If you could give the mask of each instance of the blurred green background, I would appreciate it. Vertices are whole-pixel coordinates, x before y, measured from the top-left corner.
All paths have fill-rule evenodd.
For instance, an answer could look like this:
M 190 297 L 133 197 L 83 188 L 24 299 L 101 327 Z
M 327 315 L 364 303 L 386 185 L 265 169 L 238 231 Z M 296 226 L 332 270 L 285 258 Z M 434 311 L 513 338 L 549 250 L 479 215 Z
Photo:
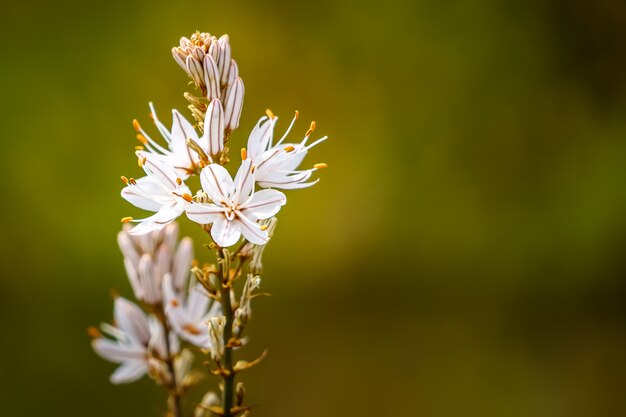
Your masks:
M 269 357 L 244 377 L 256 416 L 551 416 L 626 416 L 626 5 L 622 0 L 470 1 L 162 2 L 135 1 L 83 2 L 36 2 L 25 0 L 1 5 L 2 64 L 0 71 L 2 134 L 2 278 L 0 282 L 0 415 L 5 416 L 158 416 L 163 409 L 163 394 L 149 379 L 127 386 L 111 386 L 107 380 L 114 367 L 92 353 L 85 327 L 112 318 L 110 287 L 130 296 L 115 238 L 122 216 L 140 214 L 119 197 L 120 175 L 139 175 L 131 149 L 136 144 L 130 120 L 136 117 L 149 127 L 147 101 L 154 101 L 163 120 L 172 106 L 185 111 L 186 77 L 170 56 L 170 48 L 197 29 L 229 35 L 246 87 L 244 113 L 232 146 L 242 147 L 249 131 L 268 106 L 281 118 L 280 131 L 297 108 L 301 113 L 294 140 L 316 119 L 318 133 L 332 138 L 314 150 L 307 162 L 327 162 L 330 168 L 320 173 L 321 182 L 312 189 L 292 191 L 266 255 L 263 288 L 274 295 L 255 304 L 250 343 L 238 356 L 252 358 L 268 347 Z M 188 223 L 183 230 L 200 240 L 198 231 Z M 205 256 L 197 239 L 198 258 Z

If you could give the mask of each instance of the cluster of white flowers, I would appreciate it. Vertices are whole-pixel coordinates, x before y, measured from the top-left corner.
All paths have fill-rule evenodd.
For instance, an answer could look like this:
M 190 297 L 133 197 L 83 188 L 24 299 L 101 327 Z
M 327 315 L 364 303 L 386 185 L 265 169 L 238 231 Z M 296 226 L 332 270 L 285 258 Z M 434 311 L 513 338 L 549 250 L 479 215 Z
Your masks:
M 133 235 L 127 224 L 118 235 L 118 243 L 124 257 L 124 263 L 130 283 L 136 298 L 144 304 L 151 313 L 146 314 L 138 305 L 124 298 L 116 296 L 114 308 L 114 325 L 101 324 L 102 333 L 92 328 L 93 346 L 96 352 L 107 360 L 122 364 L 110 379 L 114 383 L 131 382 L 148 373 L 165 384 L 172 378 L 164 362 L 178 356 L 180 349 L 180 339 L 207 351 L 215 350 L 210 340 L 208 322 L 212 318 L 221 316 L 220 304 L 211 300 L 202 285 L 190 279 L 194 246 L 188 237 L 178 242 L 178 223 L 172 223 L 162 229 L 139 235 Z M 166 344 L 163 320 L 158 319 L 157 312 L 164 312 L 169 336 Z
M 241 153 L 241 162 L 233 178 L 224 166 L 231 160 L 228 145 L 232 132 L 238 127 L 244 99 L 244 86 L 236 63 L 232 58 L 228 35 L 217 37 L 197 32 L 172 49 L 173 58 L 184 69 L 201 95 L 185 94 L 195 125 L 176 110 L 172 110 L 172 123 L 169 129 L 157 116 L 154 106 L 150 103 L 151 119 L 163 140 L 154 140 L 135 119 L 132 124 L 142 145 L 136 147 L 135 154 L 146 175 L 136 179 L 121 176 L 126 186 L 120 191 L 123 198 L 138 208 L 155 213 L 143 219 L 123 218 L 124 223 L 137 223 L 135 227 L 125 224 L 118 236 L 118 243 L 124 257 L 124 265 L 138 305 L 118 295 L 114 301 L 114 324 L 102 324 L 101 329 L 91 328 L 93 348 L 101 357 L 121 365 L 110 378 L 113 383 L 131 382 L 147 374 L 169 390 L 171 415 L 178 417 L 182 415 L 180 396 L 199 379 L 191 368 L 193 356 L 190 348 L 209 354 L 215 368 L 210 372 L 223 377 L 221 401 L 210 391 L 196 408 L 196 416 L 217 415 L 228 417 L 248 415 L 249 409 L 243 405 L 243 383 L 234 384 L 234 374 L 255 365 L 261 360 L 233 362 L 232 351 L 245 343 L 242 331 L 251 317 L 251 302 L 259 293 L 262 252 L 276 225 L 276 215 L 288 200 L 282 190 L 310 187 L 320 180 L 311 180 L 313 172 L 327 166 L 321 163 L 305 169 L 299 168 L 310 149 L 323 141 L 326 136 L 308 143 L 316 125 L 313 121 L 301 141 L 292 143 L 286 140 L 298 117 L 297 111 L 283 135 L 275 141 L 274 132 L 278 118 L 268 109 L 255 125 Z M 217 263 L 199 266 L 193 259 L 193 242 L 188 238 L 178 240 L 179 230 L 175 220 L 184 214 L 209 233 L 213 242 L 208 246 L 216 250 Z M 186 183 L 193 176 L 198 176 L 201 187 L 194 193 Z M 235 281 L 246 276 L 240 296 L 236 296 Z M 242 239 L 242 243 L 236 251 L 227 249 Z

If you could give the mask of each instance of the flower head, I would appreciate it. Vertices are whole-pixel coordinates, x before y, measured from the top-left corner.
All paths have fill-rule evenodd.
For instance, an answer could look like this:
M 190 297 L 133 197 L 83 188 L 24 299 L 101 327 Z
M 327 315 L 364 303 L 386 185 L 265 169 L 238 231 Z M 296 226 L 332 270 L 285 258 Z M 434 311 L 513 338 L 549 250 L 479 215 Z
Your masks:
M 162 298 L 162 287 L 163 277 L 167 274 L 172 274 L 172 283 L 177 291 L 181 289 L 189 275 L 193 254 L 193 245 L 191 239 L 187 237 L 178 242 L 178 223 L 171 223 L 162 229 L 152 231 L 142 235 L 134 235 L 129 232 L 133 229 L 127 225 L 118 234 L 118 244 L 124 256 L 124 264 L 136 298 L 150 304 L 155 304 L 160 302 Z
M 107 325 L 102 326 L 103 332 L 107 333 L 111 338 L 104 337 L 98 333 L 92 342 L 92 346 L 98 355 L 110 361 L 121 365 L 111 376 L 111 382 L 115 384 L 132 382 L 140 378 L 147 373 L 154 367 L 160 368 L 159 362 L 167 358 L 167 349 L 164 330 L 160 322 L 153 316 L 148 317 L 137 305 L 123 298 L 119 297 L 115 299 L 114 314 L 115 326 Z M 170 355 L 178 352 L 178 342 L 175 336 L 170 335 Z
M 247 155 L 256 165 L 255 178 L 260 187 L 267 187 L 287 189 L 305 188 L 315 184 L 318 180 L 307 182 L 314 171 L 325 166 L 324 164 L 316 164 L 313 168 L 304 170 L 297 170 L 307 153 L 311 148 L 327 139 L 327 137 L 323 137 L 310 144 L 306 144 L 315 127 L 315 122 L 312 123 L 303 140 L 299 143 L 283 143 L 287 137 L 298 117 L 298 112 L 294 117 L 288 129 L 277 143 L 272 146 L 274 127 L 278 118 L 268 110 L 267 115 L 261 118 L 251 133 L 248 140 Z
M 286 198 L 284 194 L 276 190 L 262 190 L 254 193 L 254 167 L 251 160 L 247 159 L 243 161 L 236 175 L 234 181 L 225 168 L 216 164 L 209 165 L 202 170 L 200 177 L 203 190 L 209 197 L 211 203 L 194 203 L 189 205 L 186 210 L 188 218 L 200 224 L 212 224 L 211 235 L 215 243 L 223 247 L 232 246 L 237 242 L 242 234 L 249 241 L 256 244 L 265 244 L 268 240 L 267 226 L 259 225 L 256 220 L 266 219 L 275 215 L 286 202 Z
M 129 234 L 142 234 L 161 229 L 172 222 L 184 212 L 186 206 L 191 200 L 191 192 L 172 167 L 160 159 L 149 153 L 142 151 L 137 151 L 139 161 L 147 175 L 136 180 L 123 178 L 127 185 L 121 192 L 122 197 L 137 207 L 146 210 L 156 212 L 152 216 L 139 220 L 133 220 L 140 224 L 133 228 Z
M 200 348 L 207 349 L 211 348 L 208 322 L 210 318 L 221 314 L 220 304 L 212 301 L 207 295 L 202 285 L 196 284 L 190 287 L 187 295 L 183 299 L 183 292 L 174 288 L 172 277 L 168 273 L 163 282 L 163 287 L 165 311 L 169 322 L 176 333 L 183 339 Z
M 172 110 L 172 127 L 170 131 L 159 119 L 152 103 L 149 104 L 152 118 L 159 132 L 167 144 L 167 149 L 150 137 L 136 120 L 133 123 L 138 133 L 137 137 L 143 144 L 147 150 L 145 154 L 152 155 L 153 159 L 157 159 L 174 168 L 178 176 L 183 179 L 187 179 L 190 175 L 196 172 L 203 159 L 207 162 L 221 153 L 224 147 L 224 110 L 220 101 L 216 98 L 210 102 L 206 110 L 203 124 L 204 132 L 200 137 L 192 124 L 177 110 Z M 190 140 L 197 150 L 193 150 L 188 144 Z

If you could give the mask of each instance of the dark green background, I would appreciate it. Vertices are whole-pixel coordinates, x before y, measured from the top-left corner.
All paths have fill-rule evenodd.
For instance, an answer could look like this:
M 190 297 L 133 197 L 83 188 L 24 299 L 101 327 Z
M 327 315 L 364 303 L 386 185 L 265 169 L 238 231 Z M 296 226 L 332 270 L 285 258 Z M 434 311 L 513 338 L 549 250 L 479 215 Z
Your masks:
M 107 380 L 114 367 L 92 353 L 85 328 L 111 318 L 110 287 L 130 295 L 115 239 L 121 216 L 140 214 L 119 197 L 119 175 L 139 175 L 131 149 L 136 143 L 130 121 L 136 117 L 149 126 L 147 101 L 153 100 L 163 120 L 172 106 L 184 110 L 183 92 L 188 80 L 169 54 L 179 37 L 197 30 L 228 34 L 247 89 L 241 124 L 233 139 L 234 148 L 242 147 L 249 131 L 268 106 L 280 117 L 282 130 L 296 108 L 301 116 L 294 140 L 305 131 L 309 120 L 332 139 L 315 149 L 307 161 L 329 163 L 314 189 L 290 191 L 276 234 L 266 252 L 264 288 L 275 296 L 256 303 L 250 343 L 240 354 L 250 359 L 268 347 L 269 357 L 245 377 L 256 416 L 478 416 L 613 417 L 626 414 L 626 9 L 623 1 L 486 1 L 148 2 L 31 2 L 4 2 L 1 8 L 2 205 L 0 305 L 0 415 L 8 417 L 39 416 L 157 416 L 163 408 L 163 394 L 147 379 L 128 386 L 111 386 Z M 197 230 L 188 223 L 183 230 L 200 240 Z

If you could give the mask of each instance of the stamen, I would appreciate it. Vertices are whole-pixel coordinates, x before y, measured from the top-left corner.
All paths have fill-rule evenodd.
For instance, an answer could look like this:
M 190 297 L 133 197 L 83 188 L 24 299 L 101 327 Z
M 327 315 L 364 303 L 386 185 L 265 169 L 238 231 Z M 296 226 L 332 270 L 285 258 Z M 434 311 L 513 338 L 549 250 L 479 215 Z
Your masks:
M 128 178 L 122 175 L 121 178 L 122 182 L 127 185 L 129 182 Z
M 128 216 L 130 217 L 125 217 L 121 219 L 122 224 L 123 223 L 127 223 L 133 220 L 133 217 Z
M 135 179 L 134 178 L 130 178 L 129 181 L 132 185 L 136 185 L 137 184 Z
M 138 132 L 142 131 L 139 123 L 137 119 L 133 119 L 132 124 L 133 124 L 133 128 Z
M 265 231 L 268 227 L 268 225 L 261 225 L 260 229 L 263 231 Z
M 299 116 L 299 112 L 297 109 L 295 112 L 295 117 L 297 120 Z
M 179 187 L 182 183 L 182 179 L 178 177 L 177 179 L 176 177 L 176 182 L 178 186 L 179 184 Z
M 91 326 L 92 327 L 88 327 L 87 332 L 90 337 L 94 339 L 98 339 L 102 337 L 102 335 L 100 331 L 95 327 Z
M 283 149 L 287 152 L 291 152 L 295 150 L 295 147 L 290 145 L 288 146 L 287 146 Z
M 137 140 L 141 142 L 143 145 L 147 145 L 148 141 L 145 136 L 144 136 L 140 133 L 139 132 L 136 136 Z
M 176 299 L 172 299 L 174 300 L 171 300 L 170 305 L 173 307 L 178 307 L 179 304 L 177 300 Z
M 190 203 L 193 202 L 193 197 L 190 195 L 186 193 L 183 193 L 181 197 L 186 201 Z
M 251 169 L 251 174 L 255 174 L 254 173 L 256 169 L 256 166 L 252 166 Z
M 316 122 L 314 121 L 312 121 L 310 125 L 310 127 L 308 131 L 306 132 L 305 136 L 309 137 L 311 133 L 315 130 L 316 126 Z
M 247 152 L 246 148 L 242 148 L 241 151 L 241 158 L 242 160 L 246 160 L 247 158 Z
M 135 150 L 139 150 L 141 151 L 145 149 L 144 146 L 138 146 L 140 145 L 136 146 L 135 145 Z
M 276 117 L 275 116 L 271 110 L 269 109 L 267 109 L 266 112 L 266 114 L 270 120 L 272 120 Z
M 325 163 L 317 163 L 313 165 L 315 169 L 320 169 L 327 168 L 327 164 Z

